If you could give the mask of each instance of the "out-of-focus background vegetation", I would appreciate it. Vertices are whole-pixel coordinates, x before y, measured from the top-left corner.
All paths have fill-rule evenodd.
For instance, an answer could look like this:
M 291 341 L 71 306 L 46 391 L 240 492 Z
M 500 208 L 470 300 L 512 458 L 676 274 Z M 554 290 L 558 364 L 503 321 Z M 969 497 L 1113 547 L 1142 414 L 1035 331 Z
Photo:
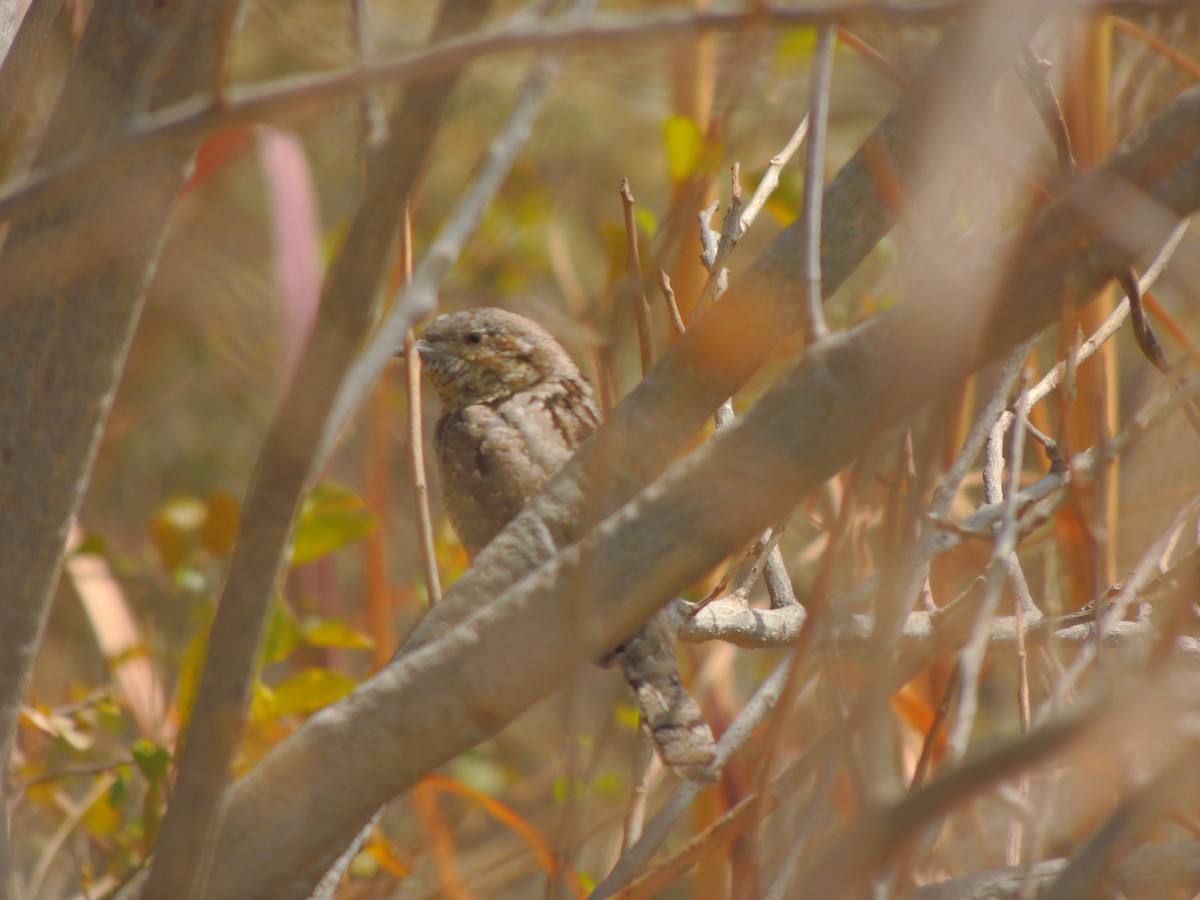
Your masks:
M 77 538 L 38 660 L 11 778 L 17 790 L 12 832 L 22 869 L 39 897 L 100 896 L 139 863 L 153 844 L 167 786 L 169 755 L 186 717 L 213 608 L 261 441 L 312 313 L 323 270 L 357 204 L 368 132 L 363 104 L 338 103 L 211 138 L 175 211 L 81 513 Z M 673 340 L 654 275 L 668 271 L 686 318 L 703 282 L 696 216 L 713 198 L 728 203 L 730 166 L 737 162 L 748 193 L 806 112 L 813 30 L 772 27 L 657 46 L 570 55 L 521 157 L 440 296 L 443 310 L 495 304 L 535 317 L 560 337 L 611 406 L 640 376 L 618 183 L 631 179 L 658 350 Z M 566 863 L 577 891 L 602 878 L 618 852 L 636 734 L 636 714 L 617 675 L 598 670 L 584 675 L 569 723 L 563 698 L 552 698 L 392 806 L 350 872 L 343 896 L 530 896 L 541 892 L 546 870 Z M 302 514 L 286 585 L 276 604 L 238 771 L 244 771 L 310 712 L 342 696 L 385 662 L 426 603 L 406 451 L 406 399 L 397 370 L 349 428 Z M 1184 7 L 1167 12 L 1053 18 L 1037 41 L 1072 116 L 1099 118 L 1102 150 L 1136 128 L 1200 76 L 1200 15 Z M 903 27 L 869 17 L 841 37 L 836 52 L 826 170 L 831 176 L 850 157 L 942 33 L 937 25 Z M 501 122 L 532 58 L 506 55 L 471 66 L 455 93 L 412 217 L 416 256 L 430 244 Z M 344 66 L 356 59 L 350 5 L 340 0 L 252 0 L 234 46 L 234 81 L 249 82 Z M 1200 483 L 1196 437 L 1178 416 L 1122 459 L 1109 572 L 1119 578 Z M 682 648 L 684 672 L 719 734 L 780 656 L 715 644 Z M 927 238 L 902 229 L 885 239 L 827 307 L 831 328 L 846 328 L 906 297 L 895 263 Z M 920 753 L 949 671 L 942 660 L 898 695 L 883 755 L 902 781 Z M 846 483 L 837 478 L 794 517 L 781 546 L 802 597 L 814 579 Z M 89 8 L 86 0 L 67 0 L 22 116 L 26 136 L 42 127 Z M 382 59 L 422 47 L 432 20 L 431 2 L 377 0 L 371 5 L 373 54 Z M 995 90 L 996 127 L 1021 135 L 1026 170 L 1049 180 L 1055 153 L 1015 76 Z M 1074 561 L 1069 537 L 1049 525 L 1022 550 L 1039 596 L 1070 609 L 1069 582 Z M 1195 281 L 1168 273 L 1152 297 L 1155 325 L 1172 358 L 1197 334 Z M 802 190 L 800 162 L 791 162 L 764 213 L 730 259 L 735 276 L 798 211 Z M 662 896 L 725 897 L 758 851 L 737 842 L 721 848 Z M 1126 422 L 1155 380 L 1131 339 L 1121 334 L 1103 396 Z M 874 571 L 883 499 L 859 501 L 852 547 L 834 573 L 836 590 L 846 590 Z M 752 743 L 694 808 L 689 830 L 698 831 L 747 794 L 761 750 Z M 1063 788 L 1093 787 L 1055 827 L 1058 853 L 1111 807 L 1109 760 Z M 1014 727 L 1013 665 L 1008 660 L 987 671 L 977 735 Z M 965 817 L 960 827 L 979 831 L 931 868 L 944 875 L 1000 864 L 990 819 Z M 440 514 L 436 472 L 431 472 L 438 559 L 444 584 L 463 572 L 467 560 Z M 950 193 L 936 230 L 970 236 L 972 213 Z M 800 347 L 793 342 L 734 401 L 744 409 Z M 812 728 L 838 699 L 833 688 L 800 698 Z M 1014 225 L 1037 199 L 1007 190 L 992 202 L 1009 206 Z M 853 818 L 852 791 L 840 778 L 832 792 L 842 815 Z M 1190 235 L 1179 253 L 1184 272 L 1195 271 L 1198 247 Z M 982 494 L 976 477 L 955 509 L 968 512 Z M 787 737 L 788 753 L 814 737 L 799 724 Z M 675 4 L 629 1 L 603 7 L 648 11 Z M 1056 348 L 1051 336 L 1030 361 L 1045 366 Z M 946 585 L 978 559 L 940 569 Z M 423 410 L 427 434 L 438 416 L 433 399 Z M 974 408 L 975 387 L 964 388 L 964 417 Z M 1029 478 L 1047 465 L 1030 449 Z M 399 92 L 384 88 L 376 99 L 390 105 Z M 1094 53 L 1077 53 L 1081 29 Z M 994 164 L 981 149 L 980 178 Z M 523 6 L 502 2 L 497 19 Z

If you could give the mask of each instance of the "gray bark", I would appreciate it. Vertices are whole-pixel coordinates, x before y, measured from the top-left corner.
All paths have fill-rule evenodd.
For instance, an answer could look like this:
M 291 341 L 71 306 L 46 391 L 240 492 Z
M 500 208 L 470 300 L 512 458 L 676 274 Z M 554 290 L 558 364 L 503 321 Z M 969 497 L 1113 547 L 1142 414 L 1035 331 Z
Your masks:
M 176 146 L 89 181 L 56 205 L 12 224 L 0 258 L 0 373 L 0 579 L 5 591 L 0 616 L 0 768 L 6 767 L 14 744 L 17 719 L 61 567 L 68 530 L 77 513 L 172 206 L 184 180 L 194 148 Z M 176 7 L 148 1 L 99 5 L 89 20 L 36 160 L 42 165 L 123 125 L 146 64 L 167 28 L 168 13 Z M 202 11 L 179 55 L 160 80 L 154 95 L 159 102 L 177 100 L 196 91 L 204 81 L 211 24 Z M 8 858 L 0 849 L 0 865 Z

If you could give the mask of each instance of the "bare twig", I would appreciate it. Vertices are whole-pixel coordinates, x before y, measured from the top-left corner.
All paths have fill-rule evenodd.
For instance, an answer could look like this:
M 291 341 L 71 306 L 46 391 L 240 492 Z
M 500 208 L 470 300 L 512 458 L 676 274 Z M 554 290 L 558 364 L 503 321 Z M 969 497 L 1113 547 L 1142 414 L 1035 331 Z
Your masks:
M 1060 166 L 1068 177 L 1078 174 L 1078 167 L 1071 148 L 1070 138 L 1063 112 L 1049 79 L 1050 63 L 1036 53 L 1028 43 L 1022 50 L 1021 61 L 1017 68 L 1051 139 L 1056 149 Z
M 659 276 L 659 284 L 666 303 L 672 326 L 678 335 L 682 336 L 685 332 L 686 328 L 679 310 L 669 277 L 665 271 L 660 269 Z
M 952 700 L 958 688 L 960 667 L 956 665 L 952 670 L 943 689 L 942 697 L 938 705 L 922 746 L 921 753 L 915 766 L 909 785 L 909 793 L 914 792 L 924 784 L 946 719 L 948 715 Z
M 415 349 L 415 339 L 411 328 L 406 335 L 404 344 L 406 377 L 408 396 L 409 463 L 413 482 L 414 503 L 417 510 L 422 558 L 425 572 L 426 588 L 429 608 L 435 606 L 441 600 L 441 588 L 436 557 L 428 490 L 423 454 L 420 389 L 420 361 Z
M 649 322 L 649 306 L 645 291 L 638 247 L 637 226 L 634 214 L 635 199 L 631 191 L 628 179 L 623 177 L 620 189 L 626 235 L 626 263 L 627 273 L 634 295 L 634 299 L 642 374 L 648 373 L 653 364 L 653 350 Z
M 717 262 L 721 239 L 721 234 L 711 226 L 712 218 L 720 208 L 720 201 L 715 199 L 697 215 L 698 222 L 700 229 L 701 253 L 700 259 L 702 263 L 712 276 L 717 267 Z M 696 316 L 693 312 L 693 321 Z
M 625 885 L 646 864 L 668 836 L 673 825 L 688 808 L 705 785 L 686 780 L 676 790 L 646 826 L 640 839 L 621 854 L 610 873 L 592 894 L 590 900 L 603 900 Z M 736 750 L 748 739 L 777 701 L 785 679 L 790 660 L 783 660 L 759 687 L 717 743 L 717 759 L 713 765 L 714 770 L 722 769 Z
M 882 809 L 864 813 L 806 872 L 811 884 L 840 884 L 847 893 L 858 893 L 869 877 L 911 839 L 914 833 L 942 817 L 969 798 L 976 797 L 1001 780 L 1059 754 L 1082 741 L 1111 740 L 1130 729 L 1147 726 L 1152 715 L 1143 699 L 1150 685 L 1141 685 L 1115 702 L 1098 702 L 1083 710 L 1060 717 L 943 774 L 916 793 Z M 1182 687 L 1169 685 L 1161 679 L 1153 686 L 1174 702 L 1182 702 Z
M 1119 329 L 1130 312 L 1130 306 L 1127 299 L 1117 305 L 1105 321 L 1079 348 L 1071 357 L 1070 365 L 1075 366 L 1087 359 Z M 1175 228 L 1150 267 L 1137 283 L 1138 291 L 1143 294 L 1159 279 L 1186 233 L 1191 221 L 1185 219 Z M 1067 363 L 1060 362 L 1045 375 L 1029 392 L 1029 403 L 1037 403 L 1055 389 L 1062 382 Z
M 413 497 L 417 516 L 429 609 L 441 600 L 441 588 L 437 562 L 424 454 L 422 409 L 420 375 L 421 371 L 420 357 L 415 348 L 415 337 L 410 327 L 404 337 L 404 352 L 408 409 L 407 419 L 410 473 L 413 481 Z M 405 283 L 412 281 L 412 249 L 411 209 L 406 206 L 402 224 L 401 261 Z
M 825 145 L 836 30 L 835 26 L 828 24 L 821 27 L 813 56 L 810 93 L 810 112 L 812 132 L 807 148 L 805 164 L 803 269 L 806 292 L 806 339 L 810 344 L 823 340 L 829 336 L 822 309 L 823 295 L 820 257 L 823 199 Z
M 1131 604 L 1135 602 L 1140 592 L 1154 577 L 1164 547 L 1173 540 L 1178 529 L 1200 511 L 1200 494 L 1194 496 L 1178 510 L 1167 530 L 1143 552 L 1131 575 L 1122 583 L 1121 589 L 1093 623 L 1094 639 L 1083 646 L 1054 688 L 1052 693 L 1035 715 L 1035 721 L 1044 721 L 1056 711 L 1064 708 L 1068 696 L 1097 655 L 1097 651 L 1113 628 L 1120 624 Z
M 812 790 L 807 808 L 797 824 L 793 826 L 791 840 L 784 861 L 765 895 L 766 900 L 784 900 L 795 895 L 792 885 L 802 858 L 812 847 L 814 830 L 819 821 L 819 811 L 832 786 L 836 774 L 842 770 L 843 760 L 834 754 L 829 754 L 826 758 Z
M 804 140 L 807 134 L 809 125 L 809 115 L 806 113 L 783 149 L 771 159 L 756 189 L 747 203 L 740 218 L 740 229 L 743 236 L 750 227 L 770 196 L 778 186 L 780 173 Z
M 1126 294 L 1129 305 L 1129 311 L 1136 341 L 1144 356 L 1160 371 L 1165 372 L 1168 367 L 1164 352 L 1154 335 L 1146 315 L 1142 300 L 1142 295 L 1138 282 L 1132 271 L 1125 273 L 1119 281 Z
M 625 853 L 641 838 L 651 775 L 657 758 L 654 747 L 653 741 L 646 730 L 639 728 L 633 774 L 631 780 L 629 801 L 624 823 L 621 852 Z

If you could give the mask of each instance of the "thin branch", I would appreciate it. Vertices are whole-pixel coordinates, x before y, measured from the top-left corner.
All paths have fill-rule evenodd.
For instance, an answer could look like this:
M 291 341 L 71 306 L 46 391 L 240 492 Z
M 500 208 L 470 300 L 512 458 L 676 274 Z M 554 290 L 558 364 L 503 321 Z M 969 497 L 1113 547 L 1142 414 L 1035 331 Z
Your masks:
M 1180 52 L 1169 44 L 1151 34 L 1127 19 L 1120 16 L 1112 16 L 1111 20 L 1114 28 L 1140 41 L 1156 53 L 1164 57 L 1189 77 L 1193 79 L 1200 79 L 1200 66 L 1195 59 Z
M 428 606 L 432 609 L 441 599 L 441 587 L 436 556 L 428 487 L 424 460 L 420 371 L 420 355 L 416 353 L 414 333 L 409 328 L 404 341 L 407 392 L 409 409 L 407 418 L 409 446 L 408 450 L 410 471 L 413 481 L 414 502 L 417 513 L 421 551 L 425 575 Z
M 410 327 L 404 337 L 404 353 L 408 407 L 407 423 L 409 444 L 408 453 L 413 489 L 414 507 L 417 513 L 420 544 L 425 575 L 428 608 L 435 606 L 441 600 L 441 587 L 437 561 L 424 454 L 423 423 L 420 376 L 421 372 L 420 357 L 415 348 L 415 335 Z M 406 204 L 402 222 L 401 245 L 401 265 L 405 285 L 411 282 L 413 273 L 413 244 L 410 205 Z
M 1078 173 L 1079 169 L 1073 154 L 1064 114 L 1049 79 L 1051 64 L 1036 53 L 1031 45 L 1027 44 L 1022 50 L 1021 61 L 1017 68 L 1050 137 L 1056 149 L 1060 166 L 1066 176 L 1072 177 Z
M 642 375 L 645 376 L 653 366 L 653 350 L 649 322 L 649 306 L 645 291 L 638 247 L 638 231 L 634 213 L 635 198 L 632 194 L 628 178 L 623 178 L 620 187 L 626 236 L 626 262 L 627 274 L 633 290 Z
M 669 835 L 674 824 L 691 805 L 695 798 L 705 786 L 691 781 L 684 781 L 646 826 L 640 839 L 621 854 L 610 873 L 592 893 L 589 900 L 603 900 L 628 883 L 632 876 L 642 869 Z M 783 660 L 762 683 L 717 743 L 717 758 L 712 768 L 719 771 L 750 736 L 777 702 L 785 681 L 790 660 Z
M 659 283 L 668 311 L 672 326 L 678 335 L 682 336 L 686 331 L 686 327 L 682 319 L 671 284 L 670 279 L 665 270 L 659 269 Z
M 643 830 L 646 805 L 648 798 L 650 778 L 657 758 L 653 741 L 645 729 L 639 728 L 633 773 L 631 779 L 629 803 L 624 822 L 621 850 L 623 854 L 641 838 Z
M 807 134 L 809 125 L 809 115 L 806 113 L 783 149 L 771 159 L 755 191 L 746 205 L 740 218 L 740 230 L 743 235 L 747 232 L 771 195 L 778 186 L 780 173 L 804 140 Z
M 1019 411 L 1013 433 L 1010 461 L 1011 477 L 1007 496 L 988 496 L 989 501 L 1002 504 L 1003 514 L 993 545 L 992 558 L 989 564 L 984 597 L 979 606 L 970 638 L 958 655 L 959 693 L 954 724 L 947 739 L 947 758 L 956 763 L 962 760 L 969 742 L 977 708 L 979 682 L 988 645 L 989 623 L 994 616 L 1009 572 L 1008 563 L 1014 554 L 1017 541 L 1017 502 L 1024 447 L 1024 424 L 1027 412 L 1028 370 L 1021 374 L 1024 381 L 1017 407 Z M 996 446 L 1002 443 L 1004 431 L 993 429 L 990 445 Z
M 810 343 L 825 340 L 829 334 L 822 309 L 823 293 L 820 256 L 824 186 L 824 159 L 836 30 L 831 23 L 820 28 L 813 56 L 810 93 L 810 110 L 812 132 L 807 148 L 805 164 L 803 269 L 806 292 L 806 340 Z
M 731 168 L 731 185 L 730 204 L 723 219 L 721 231 L 716 233 L 708 223 L 719 207 L 719 201 L 715 200 L 699 214 L 700 234 L 702 247 L 701 262 L 709 273 L 692 313 L 692 322 L 705 309 L 722 296 L 728 287 L 729 271 L 724 265 L 740 240 L 745 234 L 778 184 L 779 171 L 793 154 L 807 133 L 807 114 L 784 149 L 772 159 L 747 207 L 743 208 L 739 163 L 735 162 Z M 719 421 L 726 422 L 728 417 L 718 414 Z
M 1116 307 L 1100 327 L 1072 354 L 1070 365 L 1077 366 L 1096 352 L 1120 328 L 1130 311 L 1129 301 L 1126 297 Z M 1190 219 L 1185 219 L 1176 226 L 1151 265 L 1137 283 L 1139 292 L 1144 294 L 1156 283 L 1180 244 L 1190 225 Z M 1037 403 L 1060 385 L 1067 367 L 1066 362 L 1059 362 L 1029 391 L 1029 403 Z
M 1144 684 L 1115 701 L 1102 701 L 1080 711 L 1062 716 L 943 774 L 921 790 L 883 808 L 863 812 L 855 826 L 850 828 L 805 872 L 811 884 L 839 884 L 846 893 L 858 893 L 869 877 L 918 832 L 971 798 L 980 796 L 995 783 L 1061 754 L 1076 744 L 1115 740 L 1117 736 L 1151 726 L 1154 704 L 1145 703 L 1145 693 L 1152 687 L 1164 697 L 1189 708 L 1185 688 L 1157 678 L 1157 683 Z

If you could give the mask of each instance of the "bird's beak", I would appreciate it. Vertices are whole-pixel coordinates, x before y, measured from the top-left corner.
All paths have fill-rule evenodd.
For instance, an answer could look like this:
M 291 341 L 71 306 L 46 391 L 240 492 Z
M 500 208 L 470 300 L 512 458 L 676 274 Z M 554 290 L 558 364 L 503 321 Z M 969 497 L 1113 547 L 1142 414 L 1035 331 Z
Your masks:
M 437 353 L 436 349 L 422 339 L 418 339 L 414 341 L 414 348 L 420 358 L 427 358 Z M 403 343 L 394 354 L 394 358 L 398 358 L 402 359 L 406 358 L 406 346 Z
M 420 358 L 426 362 L 445 354 L 444 348 L 421 339 L 416 339 L 414 346 Z

